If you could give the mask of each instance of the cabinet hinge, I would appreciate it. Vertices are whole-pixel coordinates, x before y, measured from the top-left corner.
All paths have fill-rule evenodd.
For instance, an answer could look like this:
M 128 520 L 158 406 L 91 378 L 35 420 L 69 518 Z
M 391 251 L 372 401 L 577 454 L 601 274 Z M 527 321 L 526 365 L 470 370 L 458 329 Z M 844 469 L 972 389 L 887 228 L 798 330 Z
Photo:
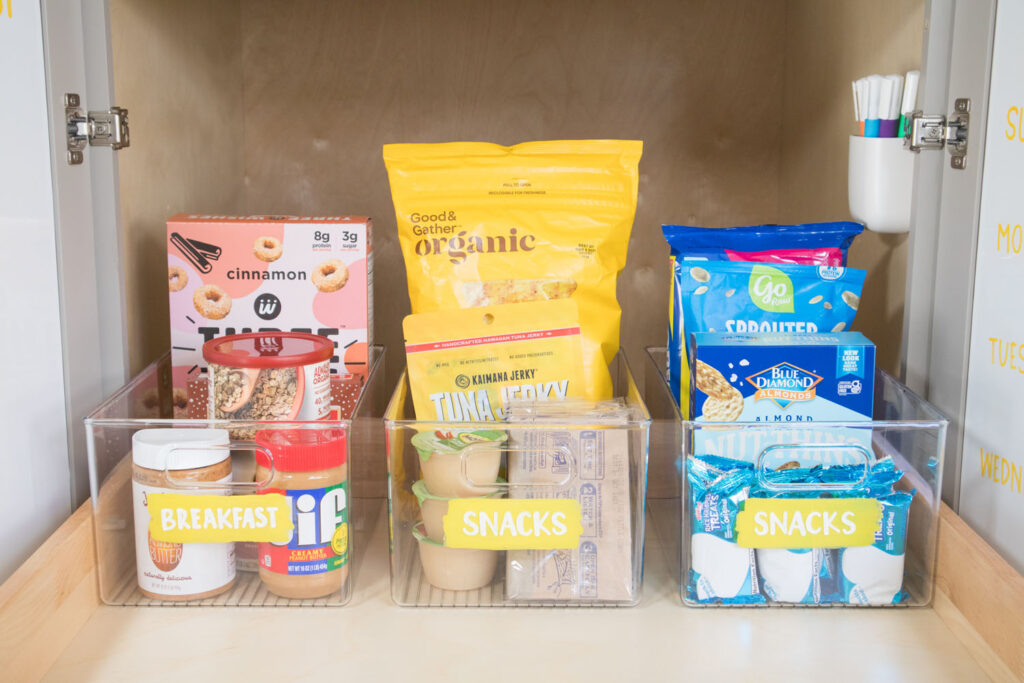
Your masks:
M 83 164 L 84 157 L 83 152 L 87 144 L 95 146 L 108 146 L 117 151 L 130 145 L 129 135 L 128 110 L 115 106 L 105 111 L 82 111 L 79 94 L 67 93 L 64 98 L 67 136 L 67 160 L 70 165 Z
M 967 160 L 970 98 L 956 98 L 953 112 L 948 118 L 944 116 L 925 115 L 919 110 L 911 113 L 906 127 L 905 146 L 911 150 L 917 152 L 922 150 L 946 148 L 951 154 L 950 164 L 952 168 L 962 170 L 966 168 Z

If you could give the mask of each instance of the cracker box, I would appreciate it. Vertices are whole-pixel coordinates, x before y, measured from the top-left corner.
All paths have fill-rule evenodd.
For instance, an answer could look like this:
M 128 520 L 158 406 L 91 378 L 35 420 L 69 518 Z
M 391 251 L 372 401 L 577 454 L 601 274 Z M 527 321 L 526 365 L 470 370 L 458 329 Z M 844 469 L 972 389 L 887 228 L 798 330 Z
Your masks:
M 331 361 L 331 375 L 366 375 L 368 347 L 372 344 L 372 255 L 370 218 L 355 216 L 311 217 L 277 216 L 233 216 L 178 214 L 167 221 L 168 279 L 174 385 L 182 388 L 207 373 L 201 345 L 215 336 L 265 330 L 310 332 L 333 339 L 337 352 Z
M 806 334 L 755 333 L 751 334 L 696 333 L 691 336 L 691 407 L 695 422 L 710 425 L 694 429 L 694 453 L 719 455 L 754 462 L 765 448 L 773 443 L 796 444 L 858 444 L 870 449 L 871 429 L 815 427 L 816 422 L 864 422 L 872 420 L 876 346 L 859 332 Z M 864 461 L 852 448 L 820 449 L 815 458 L 828 464 Z M 731 430 L 716 424 L 732 422 L 754 423 L 780 427 L 776 429 L 756 428 Z

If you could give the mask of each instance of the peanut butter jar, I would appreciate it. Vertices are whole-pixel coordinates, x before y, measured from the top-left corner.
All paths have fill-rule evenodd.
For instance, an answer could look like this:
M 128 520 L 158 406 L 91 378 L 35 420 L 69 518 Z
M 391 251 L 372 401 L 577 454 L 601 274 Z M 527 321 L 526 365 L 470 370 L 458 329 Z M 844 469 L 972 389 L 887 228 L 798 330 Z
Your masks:
M 348 575 L 349 519 L 346 432 L 340 429 L 283 429 L 259 431 L 256 435 L 256 481 L 261 484 L 260 494 L 280 493 L 288 497 L 294 527 L 288 542 L 279 543 L 260 542 L 258 555 L 259 575 L 268 590 L 281 597 L 299 599 L 324 597 L 342 590 Z
M 232 472 L 228 433 L 222 429 L 159 428 L 138 430 L 132 437 L 132 485 L 138 586 L 141 592 L 151 598 L 166 600 L 191 600 L 211 597 L 227 590 L 235 583 L 236 565 L 233 543 L 178 543 L 153 539 L 149 532 L 150 518 L 148 504 L 150 495 L 162 493 L 202 495 L 228 495 Z

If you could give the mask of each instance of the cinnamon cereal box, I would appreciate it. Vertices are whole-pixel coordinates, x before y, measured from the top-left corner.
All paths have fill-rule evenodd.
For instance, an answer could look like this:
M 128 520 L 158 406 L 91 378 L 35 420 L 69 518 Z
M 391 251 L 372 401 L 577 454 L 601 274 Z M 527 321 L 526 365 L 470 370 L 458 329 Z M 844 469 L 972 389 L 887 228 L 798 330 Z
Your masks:
M 168 286 L 169 294 L 173 376 L 175 387 L 187 387 L 190 381 L 205 376 L 206 366 L 202 357 L 202 345 L 215 337 L 238 333 L 271 330 L 308 332 L 332 339 L 337 352 L 331 360 L 331 375 L 366 374 L 373 327 L 371 219 L 359 216 L 238 216 L 178 214 L 167 221 Z

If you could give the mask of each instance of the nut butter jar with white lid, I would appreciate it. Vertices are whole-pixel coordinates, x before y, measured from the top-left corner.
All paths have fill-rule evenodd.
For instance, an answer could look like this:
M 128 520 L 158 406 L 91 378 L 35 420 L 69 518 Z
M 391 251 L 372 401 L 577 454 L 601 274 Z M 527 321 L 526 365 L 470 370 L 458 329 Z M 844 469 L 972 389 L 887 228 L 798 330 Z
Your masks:
M 260 542 L 258 554 L 259 575 L 268 590 L 281 597 L 296 599 L 320 598 L 339 592 L 345 585 L 348 575 L 349 518 L 346 431 L 342 429 L 267 429 L 256 433 L 256 481 L 261 483 L 260 494 L 279 493 L 286 497 L 291 508 L 293 529 L 287 542 L 278 543 Z
M 132 486 L 138 586 L 141 592 L 149 597 L 164 600 L 192 600 L 210 597 L 228 590 L 234 584 L 236 573 L 234 543 L 178 543 L 153 539 L 149 533 L 150 517 L 147 501 L 152 494 L 163 493 L 194 495 L 228 495 L 232 472 L 228 432 L 222 429 L 159 428 L 138 430 L 132 437 Z M 225 483 L 223 488 L 215 485 Z

